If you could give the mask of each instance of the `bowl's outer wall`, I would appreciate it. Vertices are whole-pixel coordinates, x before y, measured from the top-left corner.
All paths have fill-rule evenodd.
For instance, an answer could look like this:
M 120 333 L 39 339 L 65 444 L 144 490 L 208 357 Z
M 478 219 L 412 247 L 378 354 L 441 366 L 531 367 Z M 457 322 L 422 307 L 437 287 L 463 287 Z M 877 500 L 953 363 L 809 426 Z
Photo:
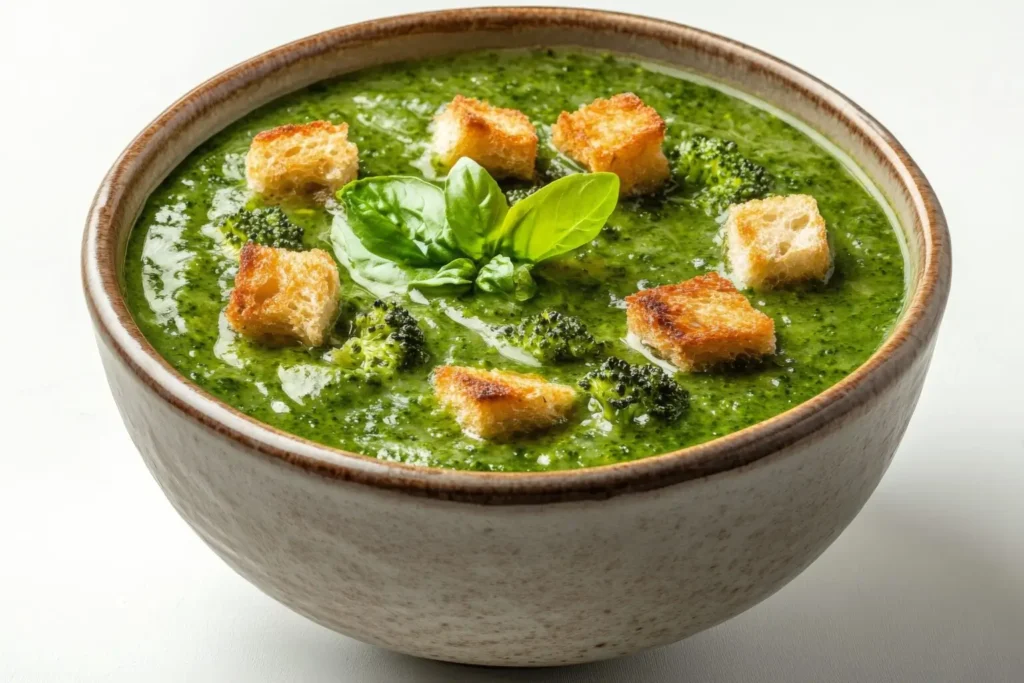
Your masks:
M 813 561 L 851 521 L 877 485 L 905 429 L 922 384 L 930 351 L 874 399 L 815 435 L 748 466 L 670 487 L 603 500 L 516 506 L 477 505 L 424 498 L 311 475 L 276 458 L 258 455 L 175 409 L 128 369 L 104 338 L 101 353 L 121 414 L 148 466 L 179 513 L 229 565 L 269 595 L 322 625 L 367 642 L 418 656 L 474 664 L 534 666 L 577 663 L 621 655 L 679 640 L 742 612 L 776 591 Z
M 948 288 L 949 258 L 941 212 L 925 182 L 884 130 L 862 122 L 853 104 L 839 110 L 825 87 L 809 78 L 796 89 L 769 57 L 690 29 L 636 18 L 579 11 L 489 10 L 450 13 L 341 29 L 253 61 L 199 94 L 185 97 L 186 106 L 140 137 L 119 161 L 97 199 L 83 251 L 87 292 L 108 379 L 129 433 L 174 507 L 226 562 L 268 594 L 319 623 L 362 640 L 416 655 L 475 664 L 548 665 L 592 661 L 678 640 L 739 613 L 771 594 L 813 561 L 852 519 L 878 483 L 909 421 L 922 386 Z M 406 484 L 414 475 L 396 475 L 394 487 L 317 474 L 315 468 L 282 457 L 234 428 L 242 419 L 193 408 L 195 390 L 171 378 L 170 369 L 124 321 L 123 302 L 102 300 L 97 282 L 111 290 L 110 258 L 120 264 L 129 231 L 149 192 L 193 147 L 253 108 L 304 85 L 369 65 L 466 48 L 576 44 L 628 52 L 693 70 L 746 90 L 810 123 L 850 154 L 885 192 L 907 232 L 911 292 L 917 297 L 928 287 L 938 291 L 919 311 L 911 339 L 878 358 L 870 376 L 824 401 L 787 430 L 764 430 L 723 453 L 706 448 L 720 462 L 739 457 L 744 465 L 706 476 L 692 472 L 674 480 L 652 459 L 615 471 L 609 480 L 633 477 L 634 485 L 559 499 L 556 486 L 532 497 L 533 479 L 490 498 L 482 494 L 489 482 L 471 490 L 461 479 L 431 474 L 443 496 Z M 931 259 L 938 259 L 938 277 L 922 281 Z M 95 233 L 102 223 L 114 226 L 104 239 Z M 601 480 L 566 474 L 572 482 Z M 525 504 L 507 504 L 516 495 Z

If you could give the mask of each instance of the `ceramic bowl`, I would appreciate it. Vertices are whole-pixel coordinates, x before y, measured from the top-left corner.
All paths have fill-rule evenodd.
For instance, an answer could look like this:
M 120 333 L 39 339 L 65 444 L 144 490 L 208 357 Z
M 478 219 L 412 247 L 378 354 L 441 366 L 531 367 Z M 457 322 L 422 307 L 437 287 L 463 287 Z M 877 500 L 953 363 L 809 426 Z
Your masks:
M 752 48 L 689 27 L 635 16 L 569 9 L 490 8 L 403 16 L 339 28 L 266 52 L 207 81 L 171 106 L 136 138 L 114 165 L 96 195 L 83 240 L 84 286 L 108 380 L 125 424 L 152 473 L 177 511 L 225 562 L 271 597 L 330 629 L 379 646 L 423 657 L 475 664 L 531 666 L 569 664 L 618 656 L 682 639 L 747 610 L 794 578 L 840 534 L 872 493 L 894 454 L 920 393 L 949 289 L 951 266 L 948 232 L 938 201 L 917 166 L 888 131 L 856 105 L 812 76 Z M 835 386 L 780 416 L 709 443 L 638 461 L 578 471 L 530 474 L 458 472 L 393 464 L 311 443 L 254 421 L 195 386 L 163 360 L 141 335 L 124 304 L 122 266 L 127 236 L 146 198 L 169 171 L 212 134 L 256 107 L 311 83 L 370 66 L 463 50 L 536 46 L 598 47 L 663 62 L 745 91 L 807 123 L 850 155 L 884 193 L 903 227 L 907 254 L 908 304 L 888 340 L 863 366 Z

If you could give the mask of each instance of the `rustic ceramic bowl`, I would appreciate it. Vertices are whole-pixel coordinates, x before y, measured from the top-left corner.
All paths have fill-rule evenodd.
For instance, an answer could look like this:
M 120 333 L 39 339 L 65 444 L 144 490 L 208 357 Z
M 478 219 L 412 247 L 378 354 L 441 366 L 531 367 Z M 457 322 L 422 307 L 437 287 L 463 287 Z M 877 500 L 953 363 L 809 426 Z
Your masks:
M 422 657 L 489 665 L 559 665 L 614 657 L 685 638 L 753 607 L 797 575 L 839 535 L 871 494 L 892 458 L 920 393 L 949 289 L 951 260 L 945 220 L 930 186 L 900 144 L 863 110 L 818 80 L 755 49 L 684 26 L 633 16 L 580 10 L 495 8 L 404 16 L 340 28 L 278 48 L 224 72 L 186 95 L 144 130 L 118 159 L 96 195 L 83 241 L 84 285 L 108 379 L 128 431 L 176 510 L 231 567 L 271 596 L 322 625 L 361 640 Z M 624 52 L 676 66 L 746 91 L 808 123 L 849 154 L 886 195 L 903 227 L 908 263 L 908 304 L 890 338 L 860 369 L 827 391 L 778 417 L 706 444 L 629 463 L 577 471 L 531 474 L 490 474 L 401 466 L 315 444 L 256 422 L 196 387 L 162 359 L 141 335 L 124 304 L 122 266 L 127 238 L 147 194 L 203 140 L 257 106 L 316 81 L 373 65 L 464 49 L 572 45 Z

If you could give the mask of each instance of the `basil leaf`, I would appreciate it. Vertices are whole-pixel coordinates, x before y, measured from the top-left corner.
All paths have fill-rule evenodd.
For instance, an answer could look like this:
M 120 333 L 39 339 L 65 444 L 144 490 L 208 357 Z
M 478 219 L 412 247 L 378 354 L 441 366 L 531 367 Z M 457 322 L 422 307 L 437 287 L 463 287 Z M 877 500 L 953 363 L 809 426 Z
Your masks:
M 463 253 L 474 259 L 480 259 L 493 253 L 503 233 L 502 226 L 509 209 L 506 197 L 493 177 L 478 163 L 467 157 L 463 157 L 457 162 L 448 175 L 444 191 L 446 218 L 457 246 Z
M 555 181 L 513 205 L 507 214 L 503 228 L 502 252 L 509 254 L 516 259 L 536 263 L 578 248 L 595 238 L 617 205 L 619 192 L 619 178 L 613 173 L 586 173 L 566 176 Z
M 497 255 L 481 268 L 476 280 L 476 287 L 481 291 L 504 296 L 515 301 L 527 301 L 536 294 L 536 284 L 531 275 L 533 264 L 516 264 L 505 255 Z
M 431 270 L 404 267 L 394 262 L 376 255 L 367 250 L 358 239 L 344 216 L 339 214 L 335 214 L 331 230 L 331 239 L 335 255 L 341 265 L 347 269 L 354 282 L 363 287 L 375 295 L 382 298 L 407 291 L 408 282 L 416 277 L 427 277 Z
M 409 284 L 409 288 L 415 288 L 428 295 L 461 294 L 470 290 L 473 286 L 473 280 L 477 273 L 477 269 L 473 261 L 467 258 L 461 258 L 450 262 L 433 274 L 426 277 L 412 280 Z
M 419 178 L 400 176 L 381 176 L 356 180 L 338 191 L 337 198 L 345 211 L 347 220 L 353 232 L 365 249 L 377 256 L 409 266 L 420 267 L 437 266 L 457 258 L 450 232 L 446 226 L 444 196 L 441 189 Z
M 459 258 L 463 256 L 463 254 L 456 244 L 451 229 L 446 224 L 432 240 L 424 242 L 427 255 L 432 265 L 443 264 Z

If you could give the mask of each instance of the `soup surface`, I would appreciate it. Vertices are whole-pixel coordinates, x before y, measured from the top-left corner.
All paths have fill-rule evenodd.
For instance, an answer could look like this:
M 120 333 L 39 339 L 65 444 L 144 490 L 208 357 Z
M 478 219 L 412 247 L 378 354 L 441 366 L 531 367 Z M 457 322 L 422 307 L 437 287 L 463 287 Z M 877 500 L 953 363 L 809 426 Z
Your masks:
M 129 240 L 125 272 L 126 296 L 136 322 L 157 351 L 192 381 L 245 413 L 278 428 L 321 443 L 391 461 L 487 471 L 527 471 L 585 467 L 632 460 L 703 442 L 774 416 L 821 392 L 860 365 L 882 343 L 901 310 L 905 291 L 903 258 L 894 227 L 879 201 L 840 160 L 808 134 L 762 108 L 713 87 L 624 57 L 587 52 L 538 50 L 476 53 L 367 70 L 314 86 L 271 103 L 224 130 L 191 154 L 150 197 Z M 649 198 L 622 199 L 598 238 L 573 253 L 536 266 L 537 296 L 521 304 L 486 295 L 401 298 L 426 333 L 432 361 L 376 388 L 353 382 L 324 357 L 324 349 L 268 348 L 235 335 L 222 316 L 239 263 L 220 243 L 214 223 L 247 202 L 243 160 L 254 134 L 277 125 L 322 119 L 350 123 L 349 137 L 360 149 L 360 177 L 398 173 L 444 181 L 429 152 L 431 118 L 458 93 L 522 110 L 536 125 L 541 140 L 538 165 L 542 177 L 565 173 L 565 162 L 549 145 L 550 127 L 560 112 L 624 90 L 636 93 L 666 120 L 668 158 L 685 135 L 699 133 L 735 141 L 744 155 L 769 169 L 778 194 L 813 194 L 828 225 L 835 266 L 829 281 L 766 292 L 745 292 L 754 306 L 775 320 L 779 352 L 760 365 L 675 377 L 691 394 L 690 408 L 676 423 L 599 429 L 583 406 L 569 423 L 541 434 L 496 444 L 466 436 L 433 397 L 430 378 L 434 365 L 451 364 L 534 372 L 571 386 L 604 358 L 540 366 L 505 356 L 490 340 L 489 329 L 550 308 L 578 316 L 606 346 L 606 353 L 637 364 L 651 361 L 627 341 L 623 298 L 639 289 L 673 283 L 724 267 L 720 222 L 687 202 L 689 188 L 676 181 Z M 305 228 L 305 243 L 331 252 L 332 207 L 287 208 L 288 217 Z M 341 268 L 343 320 L 375 299 Z M 513 199 L 522 187 L 502 184 Z

